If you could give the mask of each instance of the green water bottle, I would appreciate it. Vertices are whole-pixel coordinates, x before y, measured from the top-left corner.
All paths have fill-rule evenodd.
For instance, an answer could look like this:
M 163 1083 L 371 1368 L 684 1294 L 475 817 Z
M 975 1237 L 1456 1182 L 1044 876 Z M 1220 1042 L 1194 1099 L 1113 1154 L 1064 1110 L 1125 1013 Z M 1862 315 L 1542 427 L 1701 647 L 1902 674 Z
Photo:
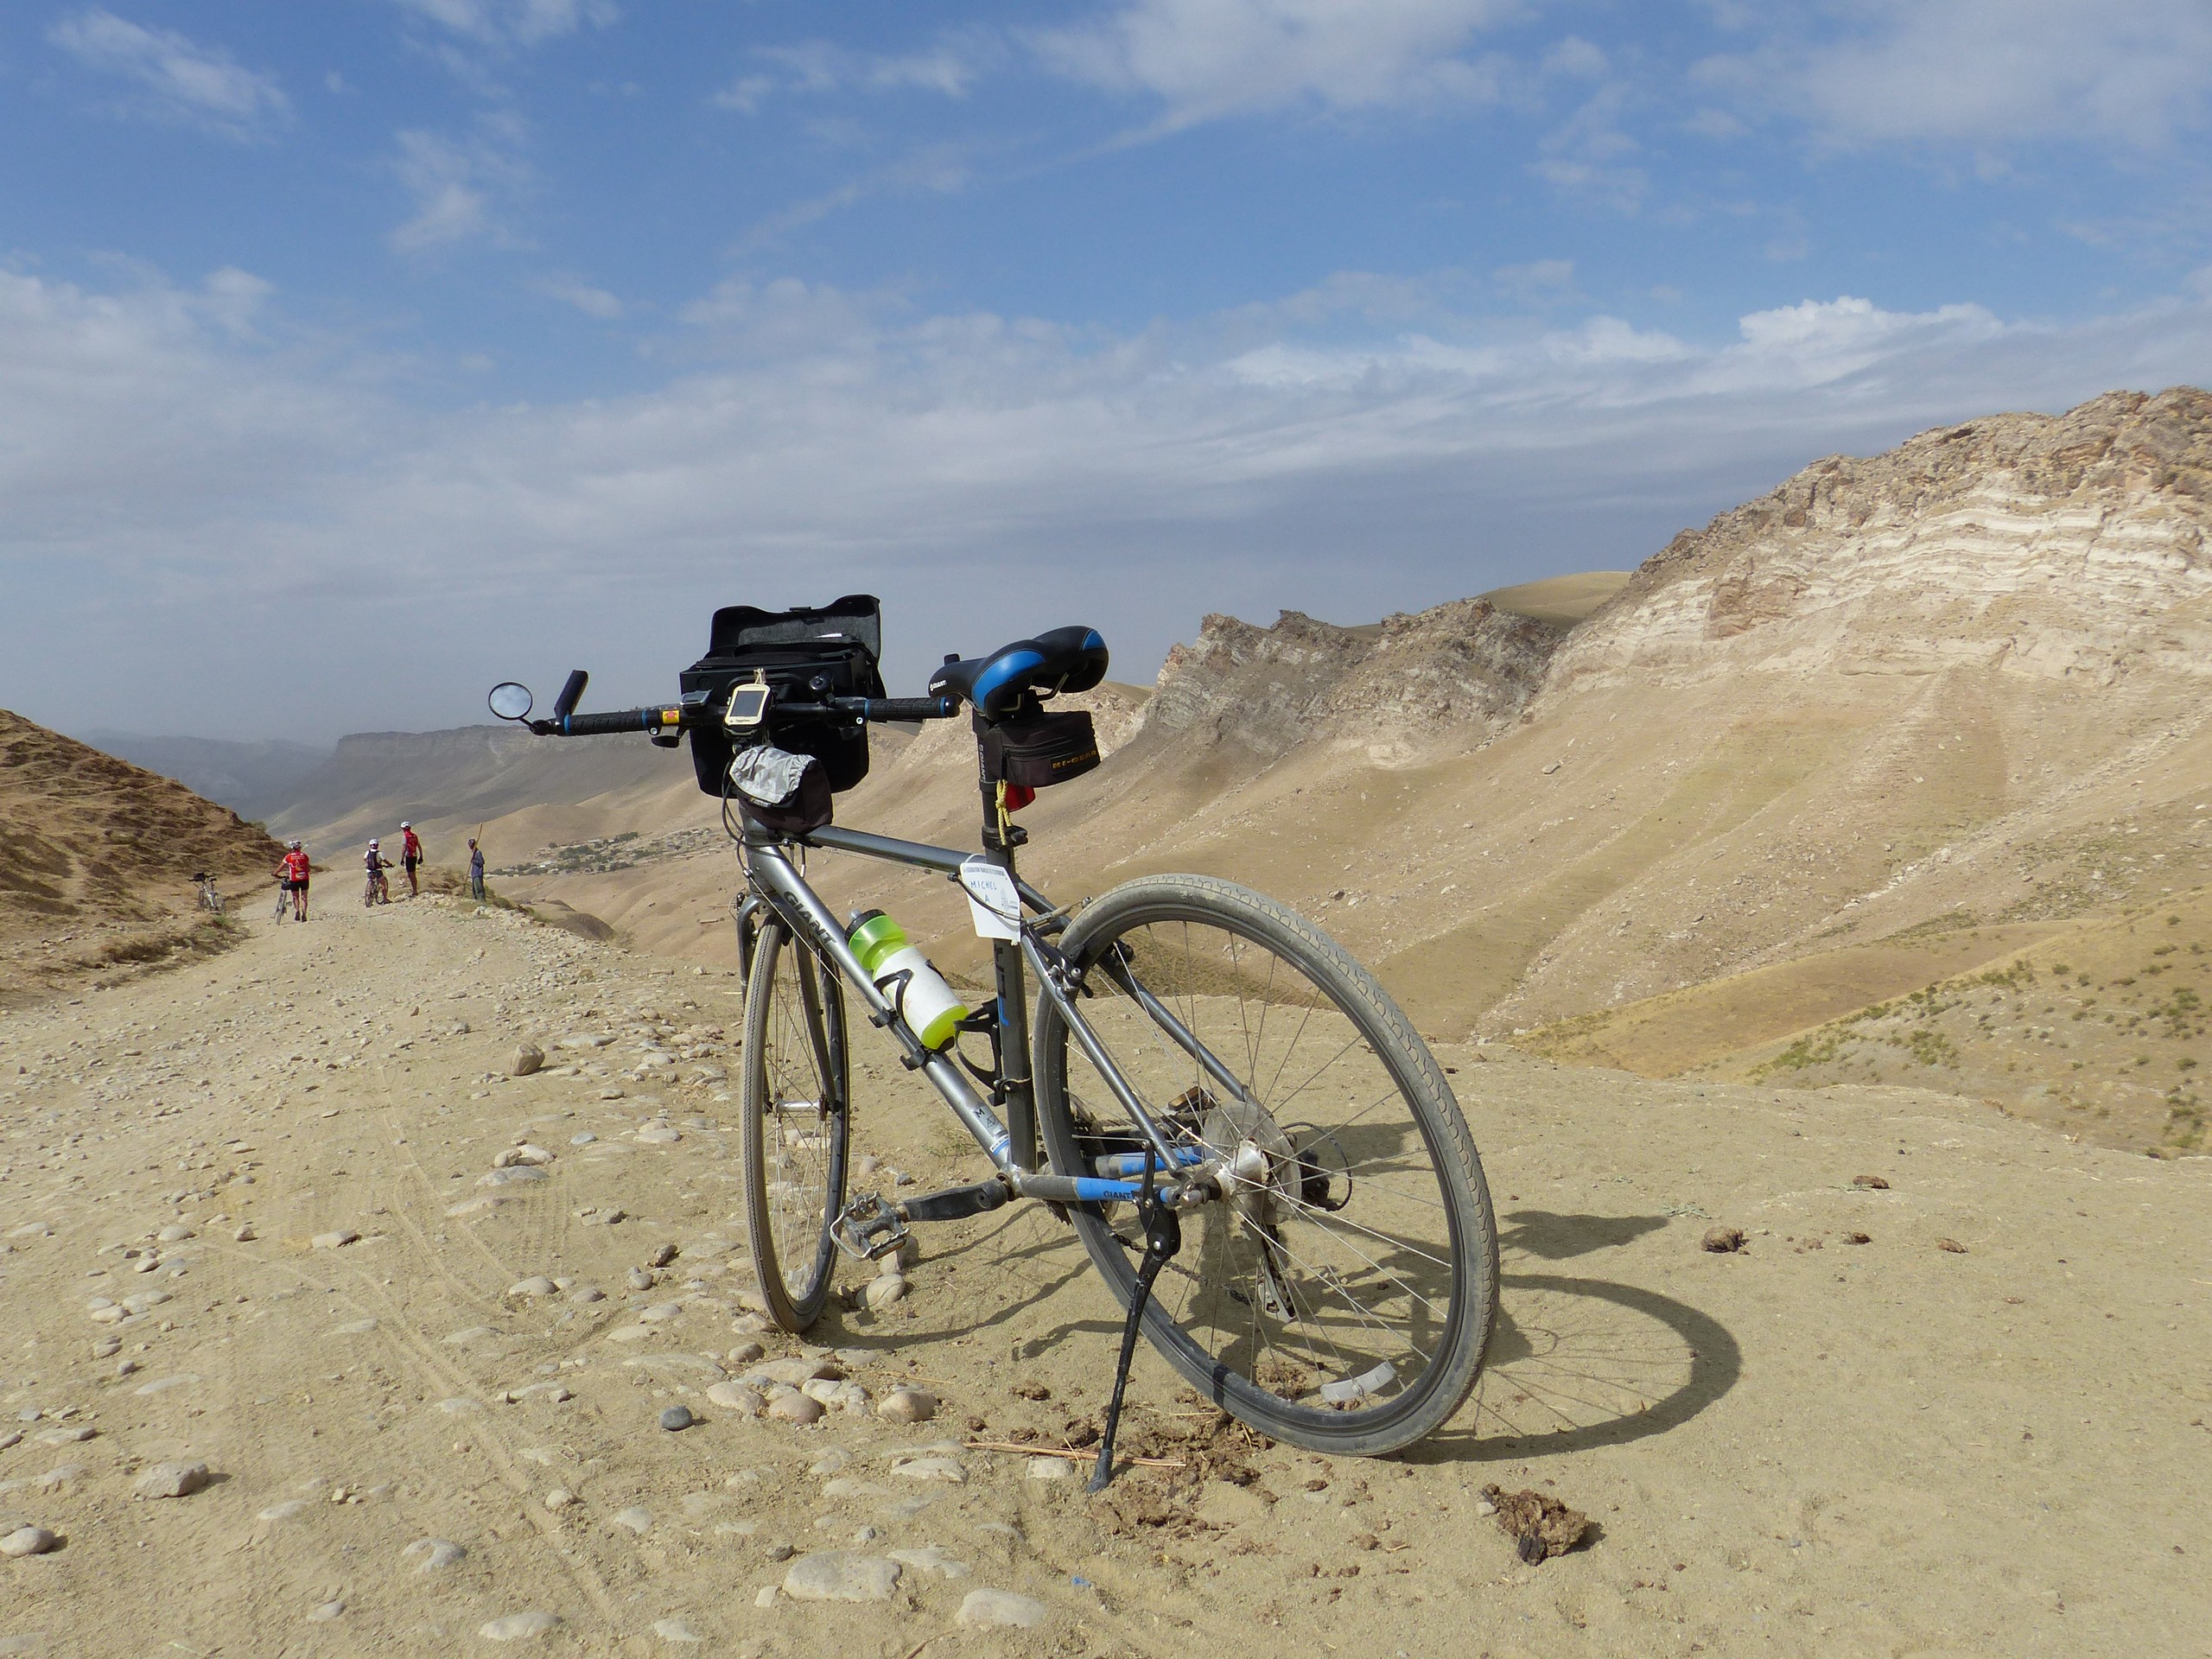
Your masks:
M 855 913 L 849 925 L 849 942 L 868 975 L 925 1048 L 935 1051 L 950 1042 L 969 1010 L 894 920 L 878 909 Z

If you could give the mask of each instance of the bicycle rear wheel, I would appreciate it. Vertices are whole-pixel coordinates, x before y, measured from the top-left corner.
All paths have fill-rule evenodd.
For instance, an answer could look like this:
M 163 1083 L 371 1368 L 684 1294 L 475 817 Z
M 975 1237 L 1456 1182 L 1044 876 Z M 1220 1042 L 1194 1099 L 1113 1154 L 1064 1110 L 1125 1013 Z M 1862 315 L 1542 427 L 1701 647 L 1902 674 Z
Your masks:
M 1080 1012 L 1119 1068 L 1184 1147 L 1237 1167 L 1230 1197 L 1185 1211 L 1183 1250 L 1160 1276 L 1142 1325 L 1148 1338 L 1196 1388 L 1254 1428 L 1306 1450 L 1379 1456 L 1414 1442 L 1449 1421 L 1474 1386 L 1495 1316 L 1498 1261 L 1491 1207 L 1473 1143 L 1436 1060 L 1375 979 L 1311 923 L 1257 893 L 1213 878 L 1173 874 L 1132 881 L 1096 899 L 1073 920 L 1061 946 L 1086 976 Z M 1064 1174 L 1098 1173 L 1100 1160 L 1141 1149 L 1132 1126 L 1049 1001 L 1041 1001 L 1033 1031 L 1039 1118 L 1052 1168 Z M 1075 1223 L 1095 1263 L 1126 1308 L 1144 1244 L 1133 1205 L 1077 1207 Z M 1220 1071 L 1204 1066 L 1133 991 L 1145 992 L 1213 1057 Z
M 833 970 L 772 918 L 761 925 L 753 942 L 747 982 L 741 1097 L 743 1157 L 749 1243 L 767 1313 L 783 1330 L 797 1333 L 812 1325 L 830 1293 L 836 1249 L 830 1229 L 842 1207 L 849 1124 L 848 1058 L 842 988 Z

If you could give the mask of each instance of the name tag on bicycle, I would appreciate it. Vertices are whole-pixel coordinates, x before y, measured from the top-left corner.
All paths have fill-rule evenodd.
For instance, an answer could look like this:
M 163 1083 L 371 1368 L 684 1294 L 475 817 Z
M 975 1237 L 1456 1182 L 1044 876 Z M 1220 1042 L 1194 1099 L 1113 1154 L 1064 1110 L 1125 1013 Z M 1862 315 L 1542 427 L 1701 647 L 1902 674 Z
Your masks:
M 969 856 L 960 867 L 957 878 L 969 900 L 974 931 L 979 938 L 1013 940 L 1020 938 L 1020 899 L 1013 878 L 1005 869 L 979 856 Z

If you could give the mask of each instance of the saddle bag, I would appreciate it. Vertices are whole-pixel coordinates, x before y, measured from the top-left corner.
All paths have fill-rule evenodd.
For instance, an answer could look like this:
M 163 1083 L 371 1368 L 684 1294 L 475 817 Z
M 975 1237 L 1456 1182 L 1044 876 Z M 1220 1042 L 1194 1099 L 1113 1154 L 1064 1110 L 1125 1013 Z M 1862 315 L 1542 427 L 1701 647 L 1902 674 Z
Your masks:
M 846 595 L 826 606 L 770 612 L 747 606 L 726 607 L 714 613 L 708 652 L 682 673 L 679 682 L 684 704 L 720 711 L 736 686 L 762 678 L 775 690 L 762 736 L 785 752 L 810 754 L 820 762 L 829 790 L 840 792 L 858 785 L 869 772 L 869 746 L 864 724 L 817 718 L 779 720 L 774 704 L 787 694 L 810 702 L 813 681 L 821 680 L 828 695 L 882 697 L 886 693 L 878 666 L 881 640 L 880 601 L 873 595 Z M 708 795 L 721 796 L 736 747 L 719 721 L 709 719 L 691 729 L 692 755 L 698 787 Z
M 983 733 L 983 762 L 987 779 L 1031 790 L 1041 789 L 1078 777 L 1096 768 L 1101 761 L 1091 715 L 1087 710 L 1039 711 L 989 723 Z
M 817 756 L 791 753 L 765 743 L 738 750 L 728 766 L 730 790 L 746 819 L 780 835 L 800 836 L 830 823 L 835 805 L 828 772 Z

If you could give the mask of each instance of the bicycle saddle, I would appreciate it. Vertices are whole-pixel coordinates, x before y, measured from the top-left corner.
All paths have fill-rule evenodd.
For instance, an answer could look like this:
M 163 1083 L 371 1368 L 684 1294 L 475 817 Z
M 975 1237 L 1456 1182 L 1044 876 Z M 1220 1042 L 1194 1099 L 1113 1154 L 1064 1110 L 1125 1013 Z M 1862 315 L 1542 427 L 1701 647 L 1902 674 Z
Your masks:
M 1032 694 L 1086 691 L 1103 681 L 1109 659 L 1107 646 L 1096 630 L 1079 625 L 1051 630 L 1034 638 L 1014 641 L 984 657 L 948 662 L 933 672 L 927 688 L 931 696 L 950 695 L 967 702 L 983 719 L 995 721 L 1017 711 Z

